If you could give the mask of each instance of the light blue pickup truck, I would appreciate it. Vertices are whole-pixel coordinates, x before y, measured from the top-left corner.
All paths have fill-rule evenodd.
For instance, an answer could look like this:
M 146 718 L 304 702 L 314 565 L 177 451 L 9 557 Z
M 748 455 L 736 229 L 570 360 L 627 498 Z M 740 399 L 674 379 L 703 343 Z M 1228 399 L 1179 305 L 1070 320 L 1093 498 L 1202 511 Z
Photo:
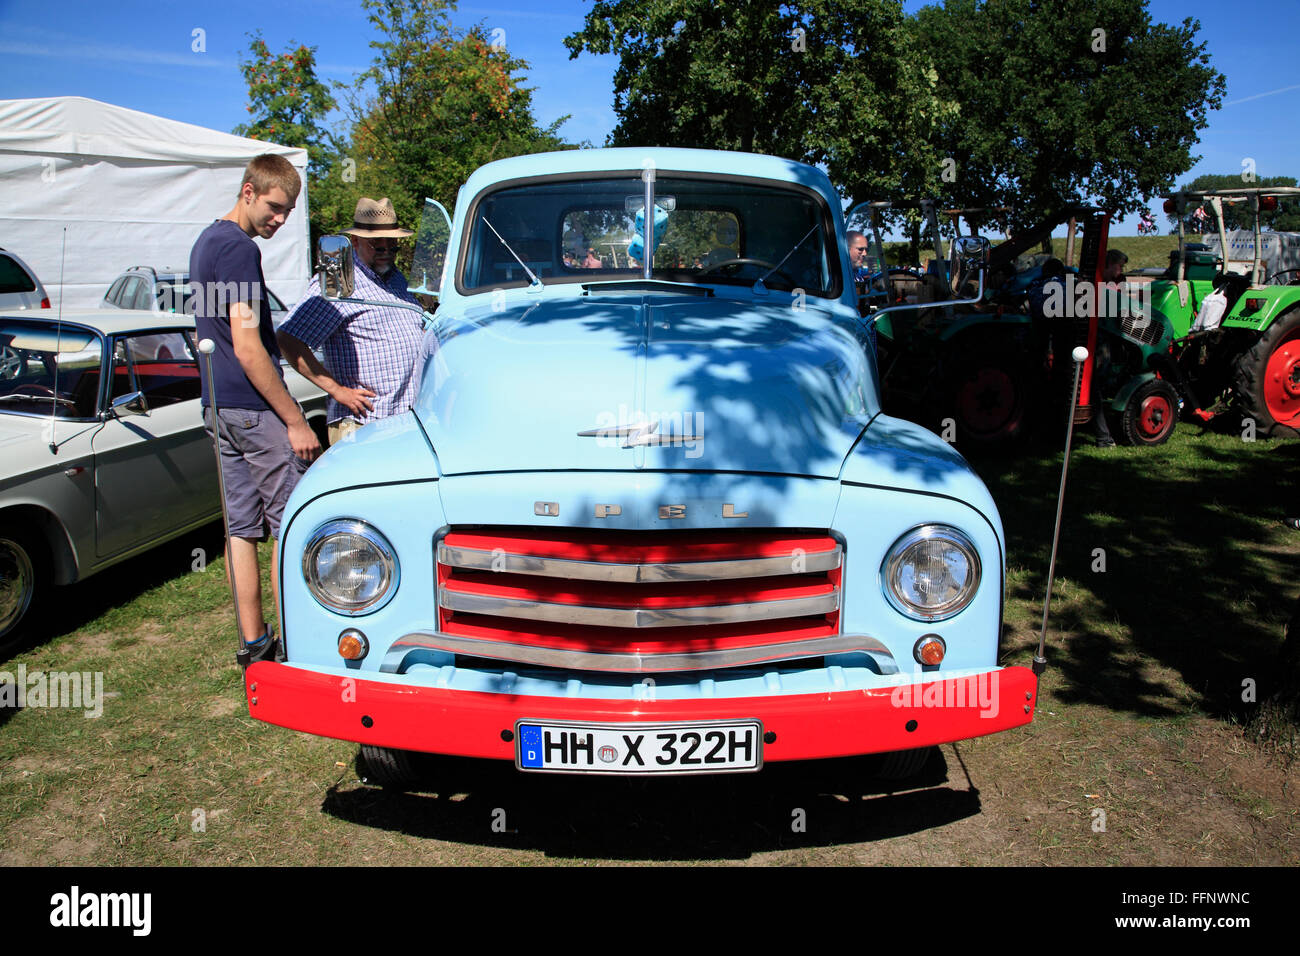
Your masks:
M 461 189 L 453 220 L 431 203 L 411 279 L 438 294 L 415 410 L 367 425 L 312 466 L 287 505 L 281 541 L 284 660 L 256 662 L 244 672 L 250 714 L 276 725 L 360 743 L 373 780 L 406 783 L 419 752 L 511 760 L 520 771 L 621 774 L 752 772 L 769 762 L 877 753 L 888 775 L 916 773 L 935 745 L 1021 726 L 1032 719 L 1038 684 L 1029 667 L 998 667 L 1005 573 L 1004 536 L 993 498 L 957 452 L 920 426 L 882 415 L 871 336 L 850 277 L 840 199 L 821 170 L 777 157 L 681 149 L 602 149 L 522 156 L 481 167 Z M 351 251 L 341 237 L 325 237 L 321 267 L 325 289 L 347 298 Z

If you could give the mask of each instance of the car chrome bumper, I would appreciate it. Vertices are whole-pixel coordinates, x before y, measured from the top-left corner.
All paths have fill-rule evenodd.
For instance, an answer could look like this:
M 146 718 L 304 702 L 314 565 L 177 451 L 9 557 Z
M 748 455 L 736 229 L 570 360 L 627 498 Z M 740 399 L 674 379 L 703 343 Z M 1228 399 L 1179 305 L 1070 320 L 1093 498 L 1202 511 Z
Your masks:
M 1030 723 L 1037 700 L 1037 679 L 1028 667 L 1007 667 L 969 676 L 894 687 L 820 694 L 649 701 L 567 698 L 478 693 L 320 673 L 265 660 L 245 670 L 246 697 L 251 717 L 293 730 L 382 747 L 483 758 L 514 760 L 513 728 L 518 719 L 635 723 L 753 718 L 761 721 L 765 735 L 763 762 L 847 756 L 920 748 L 989 734 Z

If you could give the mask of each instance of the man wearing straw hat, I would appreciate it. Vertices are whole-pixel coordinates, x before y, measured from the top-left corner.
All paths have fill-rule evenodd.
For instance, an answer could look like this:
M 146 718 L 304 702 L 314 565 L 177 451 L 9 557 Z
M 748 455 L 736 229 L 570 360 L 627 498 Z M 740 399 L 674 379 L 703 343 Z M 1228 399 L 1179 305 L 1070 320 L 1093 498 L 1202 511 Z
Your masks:
M 330 444 L 343 439 L 369 419 L 378 419 L 411 409 L 419 382 L 415 369 L 424 331 L 419 315 L 406 308 L 384 306 L 385 300 L 420 304 L 407 290 L 407 279 L 393 266 L 399 239 L 413 235 L 413 231 L 399 227 L 391 201 L 387 197 L 377 201 L 363 197 L 357 202 L 353 227 L 345 231 L 356 249 L 355 290 L 351 297 L 368 300 L 366 304 L 331 302 L 320 295 L 319 278 L 313 278 L 305 298 L 296 305 L 276 334 L 281 350 L 291 365 L 331 396 L 327 413 Z M 311 351 L 321 348 L 326 362 L 323 367 Z

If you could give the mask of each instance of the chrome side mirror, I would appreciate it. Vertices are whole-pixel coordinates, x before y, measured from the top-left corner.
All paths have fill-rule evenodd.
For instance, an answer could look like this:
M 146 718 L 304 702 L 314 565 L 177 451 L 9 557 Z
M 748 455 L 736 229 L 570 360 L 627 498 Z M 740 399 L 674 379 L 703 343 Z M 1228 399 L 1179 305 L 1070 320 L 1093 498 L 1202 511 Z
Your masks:
M 349 239 L 343 235 L 327 235 L 320 238 L 317 245 L 317 275 L 320 281 L 321 294 L 328 299 L 350 298 L 354 290 L 354 253 Z
M 110 406 L 110 415 L 115 418 L 119 418 L 137 415 L 149 415 L 149 408 L 145 396 L 141 391 L 135 391 L 113 399 Z
M 988 267 L 990 252 L 990 244 L 987 238 L 979 236 L 960 236 L 953 239 L 950 244 L 949 271 L 954 295 L 958 295 L 967 283 L 978 278 Z

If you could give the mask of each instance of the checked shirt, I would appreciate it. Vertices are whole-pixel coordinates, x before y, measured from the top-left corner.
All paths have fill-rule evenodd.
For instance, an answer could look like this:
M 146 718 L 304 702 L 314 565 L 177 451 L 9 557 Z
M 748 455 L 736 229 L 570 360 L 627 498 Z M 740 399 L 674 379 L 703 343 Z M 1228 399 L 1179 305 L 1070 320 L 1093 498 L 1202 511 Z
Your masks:
M 312 278 L 306 297 L 297 304 L 280 328 L 312 349 L 321 349 L 326 369 L 339 384 L 351 388 L 366 387 L 375 393 L 373 412 L 361 419 L 347 408 L 330 397 L 327 414 L 330 425 L 348 418 L 362 423 L 406 412 L 413 406 L 419 382 L 416 367 L 423 336 L 423 325 L 419 314 L 404 308 L 385 307 L 381 302 L 399 300 L 419 304 L 407 290 L 407 279 L 394 267 L 382 280 L 357 257 L 354 261 L 355 288 L 352 297 L 376 300 L 374 305 L 332 302 L 320 296 L 319 278 Z

